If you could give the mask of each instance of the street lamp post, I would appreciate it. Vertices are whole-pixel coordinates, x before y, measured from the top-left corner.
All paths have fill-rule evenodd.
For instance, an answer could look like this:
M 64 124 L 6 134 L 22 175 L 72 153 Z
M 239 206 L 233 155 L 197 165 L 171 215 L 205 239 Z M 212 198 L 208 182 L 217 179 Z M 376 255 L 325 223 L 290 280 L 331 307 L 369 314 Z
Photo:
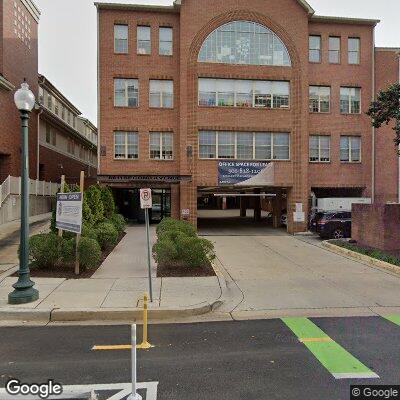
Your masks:
M 35 104 L 35 95 L 29 90 L 29 86 L 25 81 L 14 95 L 14 99 L 16 106 L 20 111 L 22 140 L 22 152 L 21 157 L 22 161 L 21 176 L 21 219 L 20 242 L 20 255 L 19 276 L 18 280 L 13 286 L 15 290 L 9 294 L 8 299 L 9 304 L 22 304 L 32 302 L 39 298 L 39 292 L 34 287 L 34 282 L 30 280 L 29 259 L 29 163 L 28 140 L 29 116 Z

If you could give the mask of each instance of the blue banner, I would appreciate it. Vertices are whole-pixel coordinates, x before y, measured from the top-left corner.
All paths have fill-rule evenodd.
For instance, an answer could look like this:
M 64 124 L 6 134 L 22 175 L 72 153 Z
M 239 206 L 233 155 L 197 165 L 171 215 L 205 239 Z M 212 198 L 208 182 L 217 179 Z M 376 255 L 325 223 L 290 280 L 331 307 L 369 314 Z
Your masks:
M 229 161 L 218 161 L 218 185 L 233 185 L 237 184 L 242 183 L 258 175 L 268 166 L 269 162 L 247 161 L 242 161 L 233 160 Z

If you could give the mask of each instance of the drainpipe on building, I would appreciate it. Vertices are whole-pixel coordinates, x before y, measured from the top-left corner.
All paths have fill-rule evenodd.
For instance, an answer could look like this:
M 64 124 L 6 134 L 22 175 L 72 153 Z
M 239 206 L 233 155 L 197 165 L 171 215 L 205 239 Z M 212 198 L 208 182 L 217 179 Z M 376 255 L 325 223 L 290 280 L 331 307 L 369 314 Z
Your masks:
M 372 171 L 371 194 L 371 203 L 374 204 L 375 202 L 375 127 L 372 127 Z M 375 48 L 375 27 L 374 25 L 373 32 L 372 55 L 372 101 L 374 101 L 376 96 L 375 79 L 375 59 L 376 55 Z
M 398 151 L 399 151 L 398 158 L 398 201 L 400 204 L 400 146 L 399 144 Z M 400 84 L 400 50 L 397 54 L 399 61 L 399 76 L 398 81 Z M 396 121 L 397 124 L 400 124 L 400 121 Z
M 42 114 L 43 110 L 44 109 L 40 108 L 37 117 L 37 156 L 36 175 L 36 179 L 39 180 L 40 168 L 40 115 Z

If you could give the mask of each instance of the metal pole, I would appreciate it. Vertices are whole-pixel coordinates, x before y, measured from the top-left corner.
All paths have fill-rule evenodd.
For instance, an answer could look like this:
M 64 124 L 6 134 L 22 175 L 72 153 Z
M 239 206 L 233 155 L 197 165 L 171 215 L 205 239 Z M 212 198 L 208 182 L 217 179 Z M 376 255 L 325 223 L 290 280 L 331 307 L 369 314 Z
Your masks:
M 21 117 L 22 149 L 21 160 L 22 158 L 21 169 L 21 219 L 20 242 L 20 255 L 19 276 L 18 280 L 13 286 L 15 290 L 9 294 L 8 299 L 9 304 L 22 304 L 36 301 L 39 297 L 39 292 L 33 288 L 34 282 L 30 280 L 29 261 L 29 169 L 28 132 L 29 112 L 25 111 L 21 111 Z
M 145 221 L 146 227 L 147 247 L 148 268 L 149 285 L 150 299 L 151 302 L 153 302 L 152 280 L 151 273 L 151 257 L 150 244 L 149 223 L 149 215 L 148 210 L 149 209 L 145 208 Z
M 132 392 L 130 396 L 129 395 L 129 400 L 142 400 L 142 398 L 137 392 L 137 368 L 136 339 L 136 324 L 132 324 L 131 329 L 131 343 L 132 347 L 131 354 L 131 370 L 132 388 Z

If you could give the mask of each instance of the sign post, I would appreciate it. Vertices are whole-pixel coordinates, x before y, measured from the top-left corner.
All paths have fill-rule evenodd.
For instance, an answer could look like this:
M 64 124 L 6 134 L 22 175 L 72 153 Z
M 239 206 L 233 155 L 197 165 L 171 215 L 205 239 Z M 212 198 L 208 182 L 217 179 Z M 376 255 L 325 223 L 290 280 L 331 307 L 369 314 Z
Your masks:
M 151 271 L 151 256 L 150 245 L 149 222 L 149 214 L 148 212 L 149 208 L 152 208 L 152 194 L 151 189 L 148 188 L 144 189 L 140 189 L 140 200 L 141 208 L 144 209 L 145 215 L 146 234 L 147 240 L 147 247 L 148 269 L 149 285 L 150 301 L 153 302 L 152 282 Z

